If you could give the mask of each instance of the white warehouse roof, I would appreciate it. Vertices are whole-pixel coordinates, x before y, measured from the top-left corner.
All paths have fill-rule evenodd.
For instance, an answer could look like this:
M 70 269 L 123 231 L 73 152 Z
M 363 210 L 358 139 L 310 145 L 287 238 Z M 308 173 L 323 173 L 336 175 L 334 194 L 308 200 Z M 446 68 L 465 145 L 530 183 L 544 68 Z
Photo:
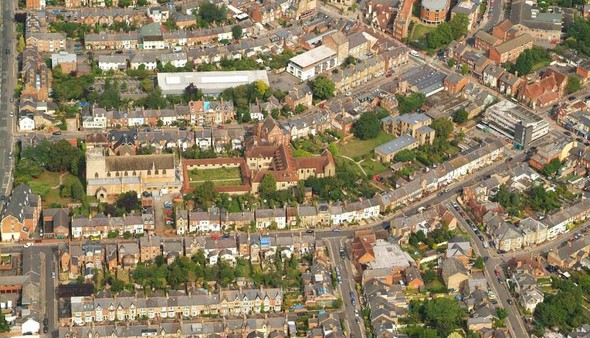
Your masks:
M 178 95 L 183 94 L 185 88 L 192 82 L 198 88 L 202 90 L 205 95 L 218 95 L 225 89 L 251 83 L 260 80 L 269 83 L 266 70 L 253 70 L 251 71 L 222 71 L 200 72 L 161 73 L 157 75 L 158 84 L 164 95 Z

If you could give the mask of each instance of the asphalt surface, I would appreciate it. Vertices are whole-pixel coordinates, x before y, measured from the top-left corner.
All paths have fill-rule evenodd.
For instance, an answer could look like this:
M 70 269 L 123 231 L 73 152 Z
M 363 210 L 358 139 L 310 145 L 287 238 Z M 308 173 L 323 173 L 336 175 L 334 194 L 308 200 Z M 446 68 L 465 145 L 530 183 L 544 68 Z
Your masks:
M 513 337 L 529 337 L 526 327 L 516 306 L 517 301 L 513 300 L 505 286 L 506 277 L 501 273 L 503 261 L 499 258 L 493 258 L 491 252 L 496 250 L 493 248 L 484 248 L 483 243 L 469 226 L 464 218 L 452 207 L 448 205 L 448 208 L 454 215 L 457 218 L 459 226 L 471 236 L 474 250 L 480 256 L 490 258 L 484 263 L 485 271 L 485 276 L 489 286 L 495 295 L 500 306 L 507 310 L 508 316 L 506 320 L 507 325 Z M 500 277 L 496 277 L 496 271 L 500 272 Z M 512 305 L 507 302 L 511 299 Z M 489 240 L 484 234 L 485 240 Z
M 11 190 L 12 180 L 12 173 L 13 159 L 8 157 L 13 148 L 13 136 L 14 120 L 10 115 L 11 112 L 15 113 L 14 103 L 10 101 L 13 96 L 17 79 L 16 68 L 16 29 L 13 21 L 14 9 L 12 1 L 0 1 L 0 9 L 3 13 L 2 18 L 2 41 L 0 69 L 0 177 L 2 177 L 2 185 L 0 193 L 7 194 Z
M 346 331 L 349 337 L 364 337 L 364 324 L 359 316 L 359 324 L 356 323 L 355 310 L 360 313 L 361 307 L 359 296 L 355 289 L 355 284 L 354 277 L 355 271 L 348 255 L 343 259 L 340 255 L 340 247 L 346 248 L 347 237 L 332 237 L 325 240 L 334 266 L 339 268 L 342 282 L 337 285 L 340 292 L 343 303 L 343 310 L 340 314 L 341 318 L 345 320 Z M 352 304 L 351 291 L 355 301 L 354 307 Z
M 505 14 L 503 11 L 503 4 L 508 0 L 494 0 L 494 4 L 490 6 L 492 0 L 488 0 L 488 7 L 486 15 L 490 14 L 490 8 L 492 11 L 492 16 L 488 18 L 489 19 L 482 30 L 489 31 L 498 23 L 502 20 Z

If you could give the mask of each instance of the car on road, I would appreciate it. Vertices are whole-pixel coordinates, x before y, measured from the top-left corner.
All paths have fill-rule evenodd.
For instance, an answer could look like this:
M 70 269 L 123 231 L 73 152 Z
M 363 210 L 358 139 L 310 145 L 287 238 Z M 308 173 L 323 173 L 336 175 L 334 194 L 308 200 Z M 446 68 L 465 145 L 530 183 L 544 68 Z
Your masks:
M 569 99 L 567 100 L 572 101 L 576 99 L 576 97 L 572 95 L 567 98 Z
M 356 300 L 355 299 L 351 299 L 351 304 L 352 306 L 356 306 Z
M 53 280 L 54 278 L 55 280 L 56 275 L 54 271 L 52 271 L 51 275 Z
M 305 231 L 307 232 L 306 233 L 310 234 L 314 233 L 314 230 L 310 229 L 309 229 Z
M 48 332 L 48 327 L 46 326 L 44 326 L 43 331 L 43 333 L 47 334 Z
M 179 130 L 183 130 L 181 131 L 187 130 L 187 127 L 183 126 L 179 127 Z
M 416 50 L 411 50 L 410 53 L 411 55 L 416 57 L 420 55 L 419 54 Z
M 567 131 L 564 131 L 563 134 L 567 136 L 571 136 L 572 135 L 571 132 Z
M 25 248 L 31 247 L 32 245 L 32 243 L 26 243 L 22 246 Z
M 484 258 L 483 256 L 483 261 L 486 262 L 489 260 L 489 256 L 485 256 Z
M 358 317 L 356 318 L 360 317 L 360 316 L 359 312 L 356 308 L 354 312 L 355 313 L 355 317 Z
M 52 135 L 57 136 L 62 135 L 62 132 L 60 131 L 55 131 L 57 132 L 53 132 Z
M 44 318 L 43 323 L 44 326 L 47 326 L 49 321 L 48 322 L 48 318 Z
M 11 117 L 15 116 L 13 115 L 15 114 L 11 111 L 9 115 Z
M 510 299 L 507 299 L 507 301 L 509 305 L 513 305 L 512 299 L 508 298 Z
M 331 230 L 334 232 L 342 232 L 342 229 L 340 228 L 335 228 Z

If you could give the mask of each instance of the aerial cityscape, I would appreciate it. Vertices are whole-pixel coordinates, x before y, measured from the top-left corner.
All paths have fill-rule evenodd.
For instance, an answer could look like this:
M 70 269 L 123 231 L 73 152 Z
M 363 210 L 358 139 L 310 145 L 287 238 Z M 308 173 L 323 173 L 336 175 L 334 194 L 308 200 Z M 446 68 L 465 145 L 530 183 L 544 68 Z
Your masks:
M 119 337 L 271 338 L 438 338 L 590 338 L 590 4 L 581 0 L 0 0 L 0 337 L 108 338 Z

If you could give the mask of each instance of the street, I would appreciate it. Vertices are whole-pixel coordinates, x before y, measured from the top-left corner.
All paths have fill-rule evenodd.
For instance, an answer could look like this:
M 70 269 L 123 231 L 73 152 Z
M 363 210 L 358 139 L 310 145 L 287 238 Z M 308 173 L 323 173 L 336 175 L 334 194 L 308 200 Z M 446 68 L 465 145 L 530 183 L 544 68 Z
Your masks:
M 333 237 L 324 240 L 328 247 L 329 253 L 333 263 L 334 267 L 339 267 L 342 278 L 342 283 L 338 285 L 343 303 L 343 310 L 342 315 L 344 318 L 347 325 L 347 332 L 349 332 L 351 337 L 364 337 L 364 326 L 360 317 L 359 320 L 359 324 L 356 323 L 355 314 L 355 309 L 360 312 L 361 306 L 357 291 L 356 292 L 354 279 L 355 271 L 347 254 L 343 260 L 338 253 L 341 247 L 346 247 L 347 237 Z M 351 291 L 355 298 L 356 305 L 354 307 L 351 303 Z
M 0 176 L 3 177 L 2 182 L 1 194 L 8 195 L 11 190 L 12 182 L 12 173 L 13 159 L 11 155 L 13 148 L 13 141 L 14 118 L 9 116 L 11 112 L 15 113 L 14 103 L 10 99 L 13 97 L 17 79 L 16 69 L 17 65 L 16 60 L 16 30 L 13 20 L 14 12 L 14 8 L 11 1 L 1 1 L 0 8 L 3 13 L 1 21 L 2 27 L 2 60 L 0 64 L 0 144 L 3 144 L 0 148 Z

